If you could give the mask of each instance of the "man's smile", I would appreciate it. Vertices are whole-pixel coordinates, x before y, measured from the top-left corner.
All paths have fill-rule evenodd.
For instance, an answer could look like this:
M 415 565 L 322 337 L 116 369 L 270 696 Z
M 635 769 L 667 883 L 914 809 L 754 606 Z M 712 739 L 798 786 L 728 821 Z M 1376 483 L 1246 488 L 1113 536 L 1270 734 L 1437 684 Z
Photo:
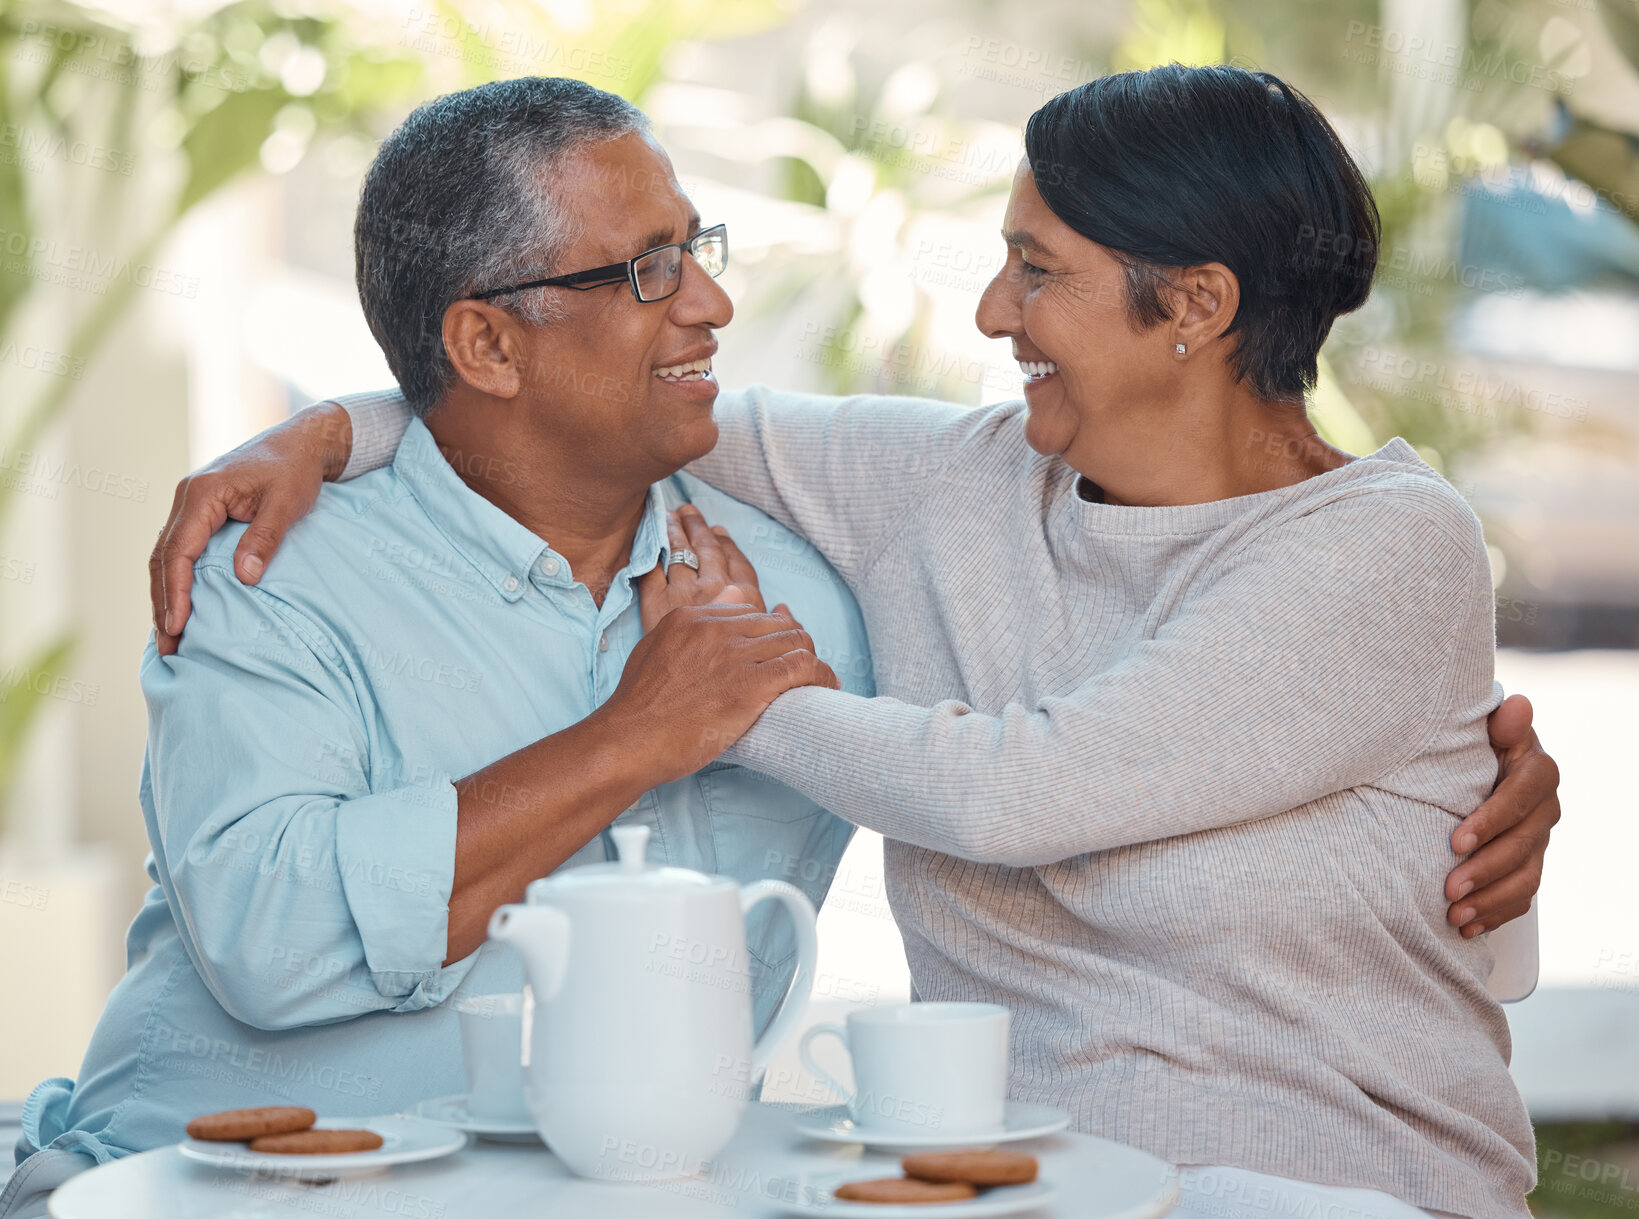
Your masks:
M 662 380 L 671 382 L 707 380 L 712 379 L 711 358 L 707 357 L 655 369 L 652 375 Z

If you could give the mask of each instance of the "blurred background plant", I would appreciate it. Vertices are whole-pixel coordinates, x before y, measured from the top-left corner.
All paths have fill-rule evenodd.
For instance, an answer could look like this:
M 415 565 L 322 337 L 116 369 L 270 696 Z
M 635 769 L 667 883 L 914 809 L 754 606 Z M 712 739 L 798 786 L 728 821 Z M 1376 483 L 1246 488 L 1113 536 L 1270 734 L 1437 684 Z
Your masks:
M 0 6 L 0 148 L 0 222 L 4 259 L 0 272 L 0 348 L 12 353 L 0 443 L 9 458 L 0 490 L 0 530 L 34 476 L 35 446 L 66 404 L 118 318 L 164 273 L 154 265 L 159 251 L 189 211 L 241 174 L 256 168 L 277 172 L 299 160 L 316 136 L 363 132 L 367 114 L 406 100 L 423 75 L 418 57 L 361 45 L 343 19 L 284 13 L 259 0 L 231 4 L 202 16 L 134 26 L 76 4 L 4 1 Z M 4 828 L 14 777 L 29 728 L 72 662 L 73 630 L 67 626 L 22 655 L 12 652 L 15 634 L 0 629 L 7 646 L 0 660 L 0 833 Z M 30 363 L 52 375 L 24 385 Z M 83 279 L 93 291 L 60 291 Z
M 1018 392 L 1007 354 L 974 340 L 970 309 L 1000 259 L 993 233 L 1029 111 L 1051 94 L 1102 73 L 1172 61 L 1266 67 L 1313 94 L 1368 165 L 1385 224 L 1376 288 L 1369 306 L 1337 327 L 1311 407 L 1324 435 L 1355 452 L 1402 434 L 1463 487 L 1475 459 L 1565 413 L 1582 443 L 1627 446 L 1631 438 L 1580 408 L 1546 409 L 1534 388 L 1487 374 L 1454 345 L 1465 328 L 1486 335 L 1522 296 L 1639 280 L 1639 115 L 1582 90 L 1595 67 L 1632 76 L 1639 53 L 1639 2 L 1599 0 L 1597 15 L 1546 0 L 1414 0 L 1262 1 L 1255 10 L 1223 0 L 1135 0 L 1003 18 L 971 0 L 916 4 L 890 15 L 860 4 L 807 13 L 788 0 L 564 0 L 551 4 L 478 0 L 394 6 L 339 0 L 238 0 L 225 4 L 0 0 L 0 352 L 0 443 L 15 465 L 0 484 L 0 536 L 29 480 L 37 443 L 78 390 L 114 325 L 144 289 L 181 291 L 154 262 L 188 213 L 246 174 L 299 179 L 319 159 L 354 183 L 376 140 L 414 101 L 489 79 L 535 71 L 578 75 L 649 105 L 685 167 L 738 216 L 739 295 L 747 351 L 778 334 L 821 389 L 911 392 L 976 403 Z M 0 827 L 30 724 L 72 664 L 71 625 L 30 640 L 0 630 Z M 344 266 L 346 228 L 330 215 L 316 261 Z M 1499 569 L 1530 540 L 1497 521 Z M 792 206 L 753 215 L 729 189 Z
M 0 364 L 0 451 L 12 457 L 0 487 L 0 533 L 18 496 L 27 493 L 36 444 L 71 398 L 115 323 L 145 288 L 188 292 L 154 261 L 189 212 L 247 172 L 287 174 L 315 148 L 368 149 L 411 105 L 432 95 L 512 74 L 515 49 L 561 47 L 564 30 L 547 10 L 523 6 L 507 13 L 503 26 L 470 21 L 456 4 L 418 10 L 415 20 L 383 23 L 382 13 L 344 4 L 287 4 L 242 0 L 198 11 L 108 8 L 50 0 L 0 0 L 0 351 L 15 353 Z M 623 89 L 638 100 L 656 78 L 664 51 L 682 34 L 744 34 L 778 18 L 778 8 L 764 0 L 713 0 L 709 3 L 605 4 L 576 22 L 578 41 L 619 66 Z M 73 630 L 67 626 L 21 653 L 0 623 L 0 831 L 3 835 L 17 768 L 31 725 L 72 666 Z M 19 373 L 47 372 L 44 384 Z
M 1587 413 L 1581 397 L 1549 406 L 1535 387 L 1485 372 L 1484 357 L 1512 354 L 1496 334 L 1526 331 L 1520 299 L 1610 285 L 1630 299 L 1639 271 L 1639 114 L 1603 93 L 1584 104 L 1593 71 L 1632 78 L 1639 55 L 1639 1 L 1598 0 L 1597 13 L 1544 0 L 1348 0 L 1319 9 L 1308 0 L 1132 0 L 1004 18 L 969 0 L 915 4 L 889 15 L 860 4 L 807 13 L 788 0 L 444 2 L 406 7 L 337 0 L 247 0 L 187 7 L 137 1 L 0 0 L 0 353 L 0 441 L 15 466 L 0 485 L 0 533 L 29 484 L 37 444 L 81 386 L 115 324 L 145 288 L 183 292 L 154 261 L 191 211 L 246 174 L 311 183 L 315 160 L 352 185 L 378 139 L 414 101 L 487 79 L 536 71 L 579 75 L 649 105 L 685 171 L 737 218 L 737 283 L 748 352 L 777 334 L 819 388 L 911 392 L 976 403 L 1018 392 L 1007 354 L 971 334 L 971 307 L 1001 257 L 993 233 L 1028 113 L 1046 96 L 1102 73 L 1172 61 L 1266 67 L 1307 90 L 1326 108 L 1369 169 L 1385 224 L 1376 287 L 1369 306 L 1337 327 L 1311 408 L 1328 438 L 1356 452 L 1401 434 L 1465 489 L 1475 460 L 1563 415 L 1581 443 L 1627 447 L 1632 437 Z M 66 624 L 30 642 L 0 631 L 0 819 L 31 723 L 71 665 L 72 628 Z M 344 269 L 346 225 L 333 206 L 315 208 L 314 263 Z M 1498 570 L 1531 541 L 1499 518 Z

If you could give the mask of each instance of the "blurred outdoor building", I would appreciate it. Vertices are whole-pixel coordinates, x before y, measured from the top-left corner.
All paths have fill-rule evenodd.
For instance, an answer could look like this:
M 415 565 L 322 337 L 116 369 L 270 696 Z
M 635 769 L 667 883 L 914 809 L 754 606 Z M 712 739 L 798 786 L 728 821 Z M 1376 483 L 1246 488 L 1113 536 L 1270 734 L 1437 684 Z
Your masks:
M 19 1097 L 45 1075 L 71 1074 L 122 959 L 122 934 L 146 884 L 136 788 L 146 725 L 135 672 L 148 628 L 147 558 L 178 477 L 313 399 L 391 383 L 352 289 L 351 222 L 358 184 L 377 142 L 419 100 L 502 76 L 571 75 L 627 96 L 649 111 L 706 223 L 727 222 L 734 256 L 723 280 L 738 308 L 715 366 L 725 383 L 915 393 L 976 405 L 1019 395 L 1021 378 L 1006 346 L 980 337 L 971 320 L 979 292 L 1004 259 L 998 228 L 1026 117 L 1049 96 L 1107 72 L 1168 62 L 1237 64 L 1276 72 L 1318 102 L 1367 169 L 1385 219 L 1372 301 L 1336 326 L 1312 409 L 1327 438 L 1356 453 L 1403 435 L 1454 482 L 1485 520 L 1498 595 L 1499 679 L 1533 698 L 1543 739 L 1562 765 L 1564 811 L 1541 894 L 1543 989 L 1513 1009 L 1518 1066 L 1544 1145 L 1539 1214 L 1614 1215 L 1639 1207 L 1639 924 L 1633 897 L 1639 809 L 1627 763 L 1639 672 L 1639 0 L 1046 0 L 1042 3 L 743 0 L 346 3 L 323 0 L 127 0 L 105 4 L 0 0 L 0 979 L 0 1098 Z M 822 920 L 822 976 L 814 1016 L 906 996 L 904 963 L 881 890 L 880 843 L 863 834 L 843 865 Z M 819 1099 L 791 1055 L 770 1079 L 770 1095 Z M 1595 1182 L 1571 1163 L 1634 1165 L 1631 1186 Z M 1338 257 L 1336 234 L 1314 232 L 1312 256 Z

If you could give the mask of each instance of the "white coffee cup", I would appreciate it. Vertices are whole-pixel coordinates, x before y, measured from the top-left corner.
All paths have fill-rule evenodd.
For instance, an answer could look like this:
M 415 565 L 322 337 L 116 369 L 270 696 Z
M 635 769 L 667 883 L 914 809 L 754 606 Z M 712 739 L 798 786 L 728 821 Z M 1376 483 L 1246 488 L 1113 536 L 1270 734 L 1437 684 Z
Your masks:
M 498 993 L 464 997 L 453 1004 L 459 1015 L 463 1057 L 468 1081 L 467 1112 L 478 1121 L 531 1122 L 531 1115 L 524 1095 L 522 1068 L 522 993 Z
M 925 1002 L 864 1009 L 848 1013 L 845 1026 L 824 1023 L 810 1028 L 800 1042 L 799 1057 L 808 1070 L 847 1098 L 850 1115 L 861 1129 L 883 1132 L 976 1134 L 1000 1129 L 1004 1125 L 1010 1015 L 1006 1007 L 988 1003 Z M 852 1061 L 856 1089 L 851 1092 L 815 1063 L 810 1051 L 811 1042 L 828 1033 L 843 1040 Z

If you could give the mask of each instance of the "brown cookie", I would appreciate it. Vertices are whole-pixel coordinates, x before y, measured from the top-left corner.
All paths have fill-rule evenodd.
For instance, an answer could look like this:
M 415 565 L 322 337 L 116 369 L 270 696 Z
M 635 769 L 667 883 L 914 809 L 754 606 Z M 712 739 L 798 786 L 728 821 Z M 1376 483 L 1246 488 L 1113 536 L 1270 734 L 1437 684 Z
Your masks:
M 316 1122 L 316 1113 L 309 1108 L 293 1106 L 270 1106 L 224 1111 L 198 1117 L 187 1123 L 186 1132 L 190 1137 L 204 1141 L 242 1141 L 266 1135 L 273 1135 L 306 1130 Z
M 971 1150 L 914 1154 L 902 1158 L 902 1169 L 908 1177 L 930 1182 L 963 1182 L 980 1187 L 1026 1184 L 1035 1180 L 1038 1172 L 1038 1162 L 1033 1155 L 999 1150 Z
M 847 1201 L 886 1204 L 912 1204 L 960 1201 L 973 1198 L 977 1193 L 973 1186 L 959 1182 L 939 1183 L 901 1178 L 882 1178 L 844 1184 L 833 1190 L 834 1197 Z
M 384 1144 L 382 1136 L 372 1131 L 360 1129 L 310 1129 L 297 1132 L 260 1137 L 251 1141 L 250 1151 L 262 1153 L 306 1155 L 340 1154 L 376 1150 Z

